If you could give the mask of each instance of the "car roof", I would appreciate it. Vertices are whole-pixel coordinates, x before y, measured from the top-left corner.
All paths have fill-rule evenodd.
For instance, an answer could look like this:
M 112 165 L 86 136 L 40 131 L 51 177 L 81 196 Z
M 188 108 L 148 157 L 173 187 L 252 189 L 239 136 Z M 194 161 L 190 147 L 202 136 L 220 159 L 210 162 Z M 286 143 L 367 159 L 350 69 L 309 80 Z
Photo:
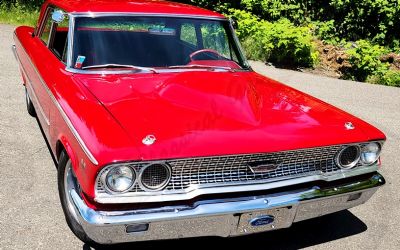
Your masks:
M 179 3 L 159 0 L 48 0 L 47 3 L 62 9 L 67 12 L 72 13 L 91 12 L 114 13 L 112 12 L 131 13 L 142 13 L 149 14 L 153 13 L 158 14 L 184 15 L 203 16 L 215 18 L 224 18 L 224 16 L 218 13 L 193 6 Z

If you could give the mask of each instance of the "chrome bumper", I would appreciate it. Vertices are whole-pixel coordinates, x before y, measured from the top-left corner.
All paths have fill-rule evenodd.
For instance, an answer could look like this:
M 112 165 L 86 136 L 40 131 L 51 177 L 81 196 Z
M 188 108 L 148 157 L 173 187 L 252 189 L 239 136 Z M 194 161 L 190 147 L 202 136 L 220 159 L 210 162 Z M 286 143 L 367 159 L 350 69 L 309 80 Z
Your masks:
M 206 236 L 218 236 L 227 237 L 290 227 L 292 223 L 312 218 L 350 208 L 365 203 L 386 181 L 378 172 L 371 177 L 328 188 L 313 187 L 268 195 L 219 200 L 203 201 L 197 203 L 192 207 L 185 206 L 169 207 L 154 209 L 126 211 L 96 211 L 88 207 L 82 199 L 74 189 L 70 191 L 81 225 L 90 238 L 99 243 L 106 244 L 127 242 Z M 127 228 L 142 228 L 142 232 L 127 233 Z

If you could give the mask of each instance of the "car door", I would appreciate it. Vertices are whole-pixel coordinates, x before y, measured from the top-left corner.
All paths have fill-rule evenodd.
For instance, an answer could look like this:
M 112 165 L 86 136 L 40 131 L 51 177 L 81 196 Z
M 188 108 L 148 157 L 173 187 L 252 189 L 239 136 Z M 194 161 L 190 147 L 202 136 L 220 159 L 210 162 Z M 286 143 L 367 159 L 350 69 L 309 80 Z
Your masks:
M 66 54 L 68 31 L 68 18 L 67 14 L 64 21 L 60 23 L 55 23 L 52 18 L 53 13 L 58 10 L 53 7 L 49 6 L 46 11 L 44 18 L 37 30 L 36 34 L 32 39 L 33 46 L 36 50 L 31 55 L 31 60 L 36 69 L 35 72 L 31 78 L 31 83 L 30 92 L 33 92 L 31 96 L 36 99 L 36 108 L 43 131 L 48 139 L 49 139 L 51 122 L 51 112 L 55 105 L 52 90 L 58 80 L 59 69 L 65 68 Z

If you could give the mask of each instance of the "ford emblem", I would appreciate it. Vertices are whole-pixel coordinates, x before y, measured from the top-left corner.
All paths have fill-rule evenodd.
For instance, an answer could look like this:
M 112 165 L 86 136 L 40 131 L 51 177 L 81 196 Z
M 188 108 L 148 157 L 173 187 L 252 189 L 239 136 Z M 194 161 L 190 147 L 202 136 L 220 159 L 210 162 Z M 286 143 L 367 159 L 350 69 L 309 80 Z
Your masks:
M 268 225 L 274 222 L 274 217 L 269 215 L 265 215 L 267 216 L 262 216 L 255 218 L 250 221 L 250 225 L 254 227 L 263 226 Z

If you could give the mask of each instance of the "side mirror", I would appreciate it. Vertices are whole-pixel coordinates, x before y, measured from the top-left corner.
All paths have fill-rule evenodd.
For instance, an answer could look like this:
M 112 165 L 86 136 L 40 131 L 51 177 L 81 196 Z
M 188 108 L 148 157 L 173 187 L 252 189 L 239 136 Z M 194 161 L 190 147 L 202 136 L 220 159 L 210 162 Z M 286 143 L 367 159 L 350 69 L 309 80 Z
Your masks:
M 236 29 L 238 28 L 238 24 L 236 19 L 232 18 L 230 18 L 230 21 L 233 28 Z
M 52 20 L 56 23 L 58 24 L 62 22 L 63 20 L 64 22 L 65 16 L 65 15 L 63 11 L 59 10 L 55 10 L 52 15 Z

